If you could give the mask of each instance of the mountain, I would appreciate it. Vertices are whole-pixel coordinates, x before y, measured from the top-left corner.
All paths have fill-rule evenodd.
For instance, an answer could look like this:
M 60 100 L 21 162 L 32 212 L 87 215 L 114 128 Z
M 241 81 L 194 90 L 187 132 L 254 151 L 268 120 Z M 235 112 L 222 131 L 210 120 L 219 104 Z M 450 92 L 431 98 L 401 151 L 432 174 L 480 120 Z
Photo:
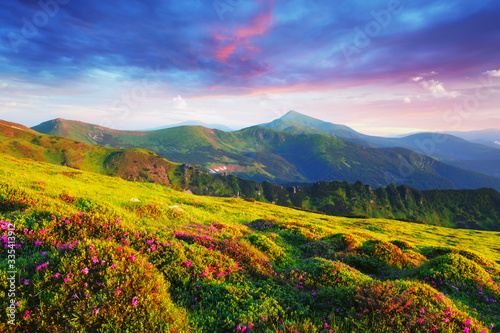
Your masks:
M 175 127 L 186 126 L 201 126 L 206 128 L 213 129 L 221 130 L 226 132 L 230 132 L 234 130 L 222 124 L 207 124 L 201 121 L 193 120 L 189 121 L 185 121 L 177 124 L 169 125 L 164 126 L 150 129 L 146 129 L 145 131 L 153 131 L 158 130 Z
M 469 141 L 489 146 L 495 148 L 500 149 L 500 129 L 484 129 L 486 130 L 468 131 L 462 131 L 442 132 L 444 133 L 456 136 Z
M 436 158 L 450 165 L 496 177 L 500 177 L 500 150 L 486 145 L 470 142 L 455 135 L 432 133 L 420 133 L 394 138 L 389 138 L 365 135 L 343 125 L 337 125 L 307 116 L 294 111 L 290 111 L 282 117 L 262 126 L 293 133 L 311 133 L 332 136 L 367 147 L 391 148 L 396 147 L 405 148 L 421 154 Z M 494 129 L 480 133 L 486 133 L 491 138 L 498 133 Z
M 275 183 L 308 182 L 339 180 L 354 182 L 358 180 L 375 187 L 384 186 L 393 183 L 400 185 L 405 184 L 420 190 L 433 189 L 453 189 L 490 187 L 500 190 L 500 179 L 495 178 L 453 167 L 426 156 L 416 154 L 403 148 L 370 148 L 339 139 L 330 135 L 312 134 L 295 134 L 260 126 L 256 126 L 229 133 L 197 126 L 185 126 L 154 131 L 119 131 L 84 123 L 57 119 L 32 127 L 37 131 L 54 135 L 59 135 L 93 144 L 118 148 L 143 148 L 151 150 L 174 162 L 198 165 L 214 173 L 221 172 L 228 172 L 243 178 L 256 181 L 270 180 Z
M 459 137 L 448 134 L 426 133 L 418 133 L 395 138 L 391 138 L 371 136 L 360 133 L 344 125 L 339 125 L 327 122 L 301 114 L 295 111 L 291 111 L 280 118 L 261 126 L 267 127 L 293 133 L 304 133 L 325 134 L 337 137 L 344 140 L 360 144 L 367 147 L 377 147 L 381 148 L 398 147 L 409 149 L 424 154 L 428 156 L 447 159 L 471 160 L 478 159 L 500 159 L 500 155 L 499 151 L 487 146 L 467 141 Z

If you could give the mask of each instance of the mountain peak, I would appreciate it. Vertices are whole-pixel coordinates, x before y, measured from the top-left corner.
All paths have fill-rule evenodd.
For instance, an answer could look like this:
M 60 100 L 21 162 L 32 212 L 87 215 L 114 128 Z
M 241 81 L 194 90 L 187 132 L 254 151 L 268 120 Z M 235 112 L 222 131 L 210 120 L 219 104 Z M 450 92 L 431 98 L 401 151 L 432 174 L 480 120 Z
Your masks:
M 313 118 L 308 116 L 293 110 L 291 110 L 286 113 L 286 114 L 279 118 L 280 119 L 285 119 L 294 120 L 300 118 Z

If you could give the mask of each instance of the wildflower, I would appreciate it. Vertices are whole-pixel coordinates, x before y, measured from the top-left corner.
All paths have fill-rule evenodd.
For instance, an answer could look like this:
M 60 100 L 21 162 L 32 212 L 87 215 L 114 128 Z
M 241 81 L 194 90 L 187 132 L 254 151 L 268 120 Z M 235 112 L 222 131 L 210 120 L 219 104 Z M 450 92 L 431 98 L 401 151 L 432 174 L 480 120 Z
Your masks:
M 467 319 L 463 324 L 466 325 L 471 324 L 471 319 Z
M 41 258 L 42 257 L 46 255 L 46 252 L 42 252 L 41 254 Z
M 61 274 L 57 272 L 57 273 L 54 274 L 53 277 L 56 278 L 60 276 Z
M 466 327 L 465 327 L 463 331 L 466 333 L 470 332 L 470 329 Z
M 326 321 L 324 324 L 325 329 L 326 328 L 330 327 L 330 326 Z
M 131 261 L 135 260 L 135 256 L 134 255 L 130 255 L 130 257 L 129 257 Z
M 420 324 L 424 321 L 422 318 L 419 318 L 418 321 Z
M 29 285 L 29 281 L 31 280 L 27 279 L 25 281 L 25 285 Z
M 116 292 L 116 296 L 117 295 L 121 294 L 121 290 L 117 288 Z
M 70 281 L 70 278 L 64 278 L 64 282 L 67 283 Z
M 421 313 L 425 313 L 425 309 L 421 308 L 420 311 Z
M 262 317 L 262 321 L 266 321 L 267 319 L 267 317 Z
M 138 304 L 138 300 L 136 296 L 134 296 L 132 300 L 132 304 L 133 306 L 137 306 Z
M 88 268 L 84 268 L 80 271 L 84 273 L 84 274 L 88 274 L 88 270 L 89 272 Z
M 95 309 L 91 312 L 94 314 L 98 314 L 99 313 L 99 309 Z
M 445 323 L 446 322 L 449 322 L 449 319 L 448 318 L 444 318 Z
M 30 311 L 26 310 L 24 316 L 23 314 L 23 318 L 30 318 L 31 316 L 30 315 Z
M 35 240 L 35 245 L 37 246 L 41 246 L 42 243 L 41 242 L 37 240 L 36 242 Z

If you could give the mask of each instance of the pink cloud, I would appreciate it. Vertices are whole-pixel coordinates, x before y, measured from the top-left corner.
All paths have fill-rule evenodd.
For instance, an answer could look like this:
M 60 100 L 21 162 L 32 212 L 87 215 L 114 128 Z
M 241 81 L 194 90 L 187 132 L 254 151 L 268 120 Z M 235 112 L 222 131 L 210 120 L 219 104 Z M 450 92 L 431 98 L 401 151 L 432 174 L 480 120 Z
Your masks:
M 260 49 L 251 45 L 253 37 L 263 35 L 273 26 L 273 6 L 275 1 L 272 1 L 268 6 L 268 8 L 249 21 L 247 25 L 225 34 L 216 33 L 212 36 L 218 44 L 213 57 L 220 62 L 227 63 L 230 56 L 238 52 L 239 59 L 242 61 L 249 59 L 253 53 L 261 51 Z

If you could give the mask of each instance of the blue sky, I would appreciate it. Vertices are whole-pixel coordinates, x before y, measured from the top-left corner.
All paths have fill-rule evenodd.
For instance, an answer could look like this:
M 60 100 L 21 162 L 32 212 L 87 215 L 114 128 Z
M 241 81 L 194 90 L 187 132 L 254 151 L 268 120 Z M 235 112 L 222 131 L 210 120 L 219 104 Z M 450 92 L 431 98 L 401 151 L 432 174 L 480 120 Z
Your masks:
M 144 129 L 191 120 L 225 124 L 233 129 L 270 121 L 292 109 L 324 120 L 348 125 L 364 133 L 394 134 L 424 130 L 467 130 L 500 127 L 500 3 L 496 1 L 390 1 L 221 0 L 149 1 L 3 0 L 0 7 L 0 118 L 30 126 L 58 117 L 83 121 L 120 129 Z

